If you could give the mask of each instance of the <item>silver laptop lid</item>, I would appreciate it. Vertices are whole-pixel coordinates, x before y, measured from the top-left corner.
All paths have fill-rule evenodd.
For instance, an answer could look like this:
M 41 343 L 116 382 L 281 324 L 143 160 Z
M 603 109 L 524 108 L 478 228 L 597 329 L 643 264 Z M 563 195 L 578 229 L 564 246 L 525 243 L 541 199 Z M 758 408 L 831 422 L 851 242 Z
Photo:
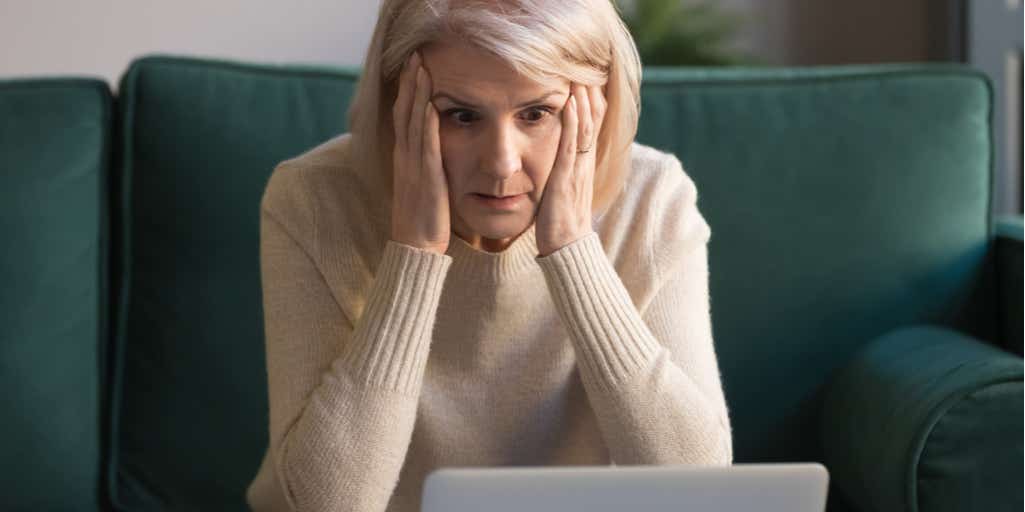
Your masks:
M 736 512 L 756 510 L 763 512 L 824 512 L 828 487 L 828 470 L 820 463 L 759 463 L 755 464 L 738 464 L 728 467 L 709 467 L 674 465 L 644 466 L 475 467 L 439 468 L 430 473 L 425 480 L 421 512 L 624 512 Z

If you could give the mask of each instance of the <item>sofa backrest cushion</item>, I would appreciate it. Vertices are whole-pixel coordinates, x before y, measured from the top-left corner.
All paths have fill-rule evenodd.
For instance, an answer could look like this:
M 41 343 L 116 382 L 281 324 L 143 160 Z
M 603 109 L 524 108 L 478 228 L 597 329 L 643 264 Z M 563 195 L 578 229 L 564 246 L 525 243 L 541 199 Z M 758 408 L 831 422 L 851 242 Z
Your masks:
M 103 436 L 106 418 L 102 393 L 108 319 L 108 186 L 112 133 L 112 95 L 106 82 L 94 78 L 55 78 L 0 80 L 0 236 L 3 240 L 0 263 L 0 387 L 5 397 L 0 435 L 0 478 L 3 482 L 0 510 L 98 510 Z
M 948 326 L 990 341 L 995 339 L 994 275 L 991 260 L 992 140 L 989 121 L 993 95 L 986 75 L 965 66 L 944 64 L 886 64 L 809 68 L 721 68 L 710 70 L 648 70 L 642 92 L 642 112 L 638 140 L 677 154 L 698 188 L 698 206 L 710 223 L 709 260 L 711 304 L 715 341 L 734 428 L 734 452 L 737 461 L 822 461 L 816 428 L 824 381 L 867 342 L 898 327 L 922 323 Z
M 268 416 L 259 262 L 259 202 L 269 176 L 278 162 L 299 154 L 314 144 L 346 129 L 345 110 L 357 74 L 325 73 L 312 69 L 283 71 L 221 62 L 153 56 L 133 62 L 120 81 L 120 102 L 123 204 L 124 218 L 119 228 L 125 251 L 123 321 L 114 339 L 118 349 L 115 432 L 118 441 L 111 456 L 111 498 L 117 506 L 133 509 L 226 509 L 244 504 L 244 489 L 254 475 L 267 440 Z

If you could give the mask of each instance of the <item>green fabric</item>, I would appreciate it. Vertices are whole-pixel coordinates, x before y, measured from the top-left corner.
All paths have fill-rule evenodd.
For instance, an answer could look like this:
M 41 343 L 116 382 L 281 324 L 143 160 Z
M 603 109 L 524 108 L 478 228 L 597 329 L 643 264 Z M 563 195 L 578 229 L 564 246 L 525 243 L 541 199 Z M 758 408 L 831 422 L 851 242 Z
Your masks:
M 0 497 L 0 510 L 97 510 L 100 506 L 99 482 L 101 465 L 103 351 L 106 345 L 107 286 L 107 226 L 106 185 L 111 139 L 111 94 L 105 82 L 83 78 L 0 80 L 0 235 L 5 241 L 0 256 L 0 379 L 5 398 L 0 438 L 0 475 L 4 490 Z
M 865 511 L 1022 511 L 1023 409 L 1023 360 L 998 348 L 947 329 L 928 325 L 899 329 L 870 342 L 827 385 L 820 426 L 827 466 L 842 495 Z
M 279 72 L 272 69 L 174 58 L 150 58 L 135 62 L 121 79 L 120 118 L 124 126 L 122 143 L 124 208 L 128 213 L 119 227 L 129 265 L 122 269 L 125 286 L 119 310 L 129 312 L 117 332 L 119 378 L 115 390 L 120 404 L 116 447 L 110 469 L 112 502 L 127 509 L 230 510 L 244 506 L 244 489 L 255 474 L 267 440 L 266 381 L 259 265 L 259 200 L 274 165 L 345 129 L 345 107 L 353 91 L 354 77 L 310 71 Z
M 997 215 L 994 224 L 994 232 L 995 236 L 1005 238 L 1016 241 L 1021 242 L 1023 238 L 1023 216 L 1020 214 L 1015 215 L 1009 214 Z
M 926 323 L 952 328 L 986 341 L 998 336 L 990 200 L 992 143 L 988 124 L 992 93 L 985 76 L 966 67 L 946 65 L 884 65 L 786 69 L 646 69 L 639 141 L 676 154 L 698 186 L 700 209 L 712 228 L 709 257 L 714 335 L 733 425 L 736 462 L 823 461 L 818 425 L 825 382 L 869 341 L 900 326 Z M 356 69 L 274 66 L 159 56 L 135 61 L 121 82 L 123 222 L 117 224 L 124 241 L 117 336 L 118 415 L 110 475 L 119 475 L 110 491 L 116 503 L 134 508 L 243 508 L 243 491 L 255 473 L 267 442 L 266 382 L 258 258 L 258 202 L 267 178 L 275 164 L 346 130 L 344 113 L 358 77 Z M 848 509 L 839 493 L 830 492 L 830 512 Z
M 984 340 L 996 338 L 994 278 L 990 262 L 991 138 L 988 123 L 992 92 L 984 75 L 963 66 L 923 65 L 783 70 L 654 70 L 645 74 L 639 140 L 677 154 L 698 187 L 698 206 L 713 229 L 709 245 L 711 306 L 715 340 L 734 427 L 736 461 L 821 460 L 816 426 L 823 382 L 869 340 L 902 325 L 928 323 L 956 328 Z
M 999 301 L 999 323 L 1001 331 L 1001 347 L 1022 357 L 1025 339 L 1023 332 L 1023 312 L 1025 308 L 1023 287 L 1025 262 L 1023 258 L 1023 215 L 1002 215 L 996 219 L 995 227 Z

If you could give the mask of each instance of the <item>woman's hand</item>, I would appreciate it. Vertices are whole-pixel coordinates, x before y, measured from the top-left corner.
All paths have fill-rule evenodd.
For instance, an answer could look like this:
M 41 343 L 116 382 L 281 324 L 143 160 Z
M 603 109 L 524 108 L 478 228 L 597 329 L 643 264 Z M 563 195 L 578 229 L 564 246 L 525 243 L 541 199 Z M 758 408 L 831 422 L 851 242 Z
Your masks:
M 593 232 L 591 213 L 596 155 L 595 141 L 602 125 L 607 105 L 600 86 L 587 87 L 574 83 L 561 117 L 562 127 L 558 153 L 544 190 L 536 221 L 536 237 L 539 255 L 543 257 Z
M 441 158 L 438 112 L 429 100 L 432 87 L 430 78 L 423 67 L 419 52 L 414 52 L 407 61 L 399 78 L 399 91 L 393 109 L 393 122 L 395 130 L 395 144 L 393 153 L 394 177 L 391 229 L 391 240 L 444 255 L 448 247 L 451 231 L 448 188 Z

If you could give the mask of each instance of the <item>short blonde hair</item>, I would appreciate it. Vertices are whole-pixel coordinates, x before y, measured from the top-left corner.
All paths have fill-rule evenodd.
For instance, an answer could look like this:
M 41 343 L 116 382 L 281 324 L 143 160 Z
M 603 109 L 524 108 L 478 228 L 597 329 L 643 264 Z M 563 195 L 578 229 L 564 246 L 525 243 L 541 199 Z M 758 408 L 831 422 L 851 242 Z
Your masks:
M 630 147 L 636 134 L 640 110 L 641 63 L 635 43 L 612 0 L 383 0 L 355 94 L 349 106 L 348 121 L 353 143 L 351 157 L 358 168 L 379 170 L 386 191 L 392 191 L 392 154 L 394 143 L 394 130 L 391 112 L 398 91 L 397 79 L 408 56 L 422 46 L 450 37 L 495 55 L 527 78 L 538 82 L 552 78 L 562 78 L 585 85 L 605 85 L 607 109 L 601 130 L 598 134 L 592 212 L 604 212 L 621 190 L 630 166 Z

